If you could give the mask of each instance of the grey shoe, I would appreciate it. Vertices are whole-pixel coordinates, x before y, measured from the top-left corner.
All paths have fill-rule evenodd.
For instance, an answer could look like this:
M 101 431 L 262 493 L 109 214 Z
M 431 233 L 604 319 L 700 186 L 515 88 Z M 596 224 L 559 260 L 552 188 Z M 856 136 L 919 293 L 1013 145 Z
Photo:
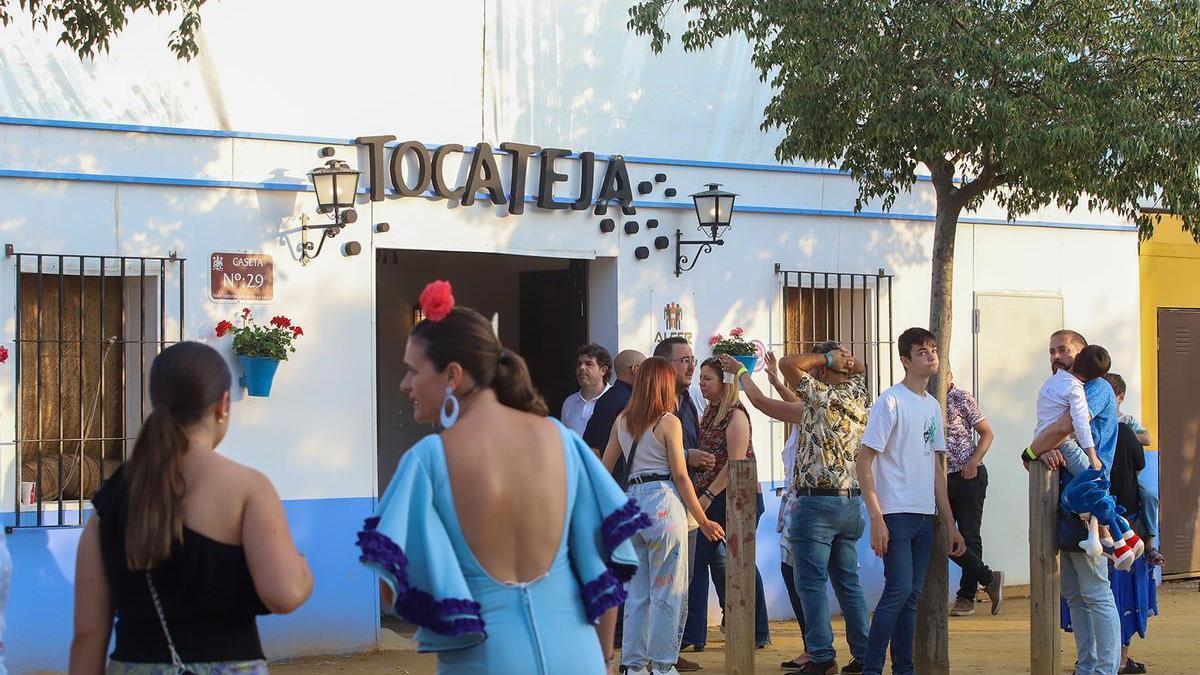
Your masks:
M 961 598 L 957 598 L 951 607 L 950 616 L 960 617 L 969 616 L 976 614 L 975 604 L 974 599 Z
M 1004 571 L 993 571 L 993 581 L 983 588 L 991 601 L 991 614 L 996 615 L 1000 612 L 1003 601 L 1003 591 Z

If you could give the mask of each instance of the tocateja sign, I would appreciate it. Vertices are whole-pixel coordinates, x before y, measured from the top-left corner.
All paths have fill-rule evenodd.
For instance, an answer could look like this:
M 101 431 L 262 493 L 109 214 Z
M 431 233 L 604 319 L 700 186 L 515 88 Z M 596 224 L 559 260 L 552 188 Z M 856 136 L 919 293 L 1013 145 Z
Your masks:
M 555 185 L 567 181 L 568 175 L 557 170 L 557 163 L 571 155 L 571 150 L 507 142 L 499 144 L 500 149 L 511 155 L 511 170 L 506 193 L 503 176 L 492 148 L 488 143 L 478 143 L 471 153 L 468 175 L 463 185 L 452 185 L 444 169 L 446 158 L 453 153 L 466 153 L 460 144 L 441 145 L 431 151 L 419 141 L 405 141 L 389 149 L 386 144 L 397 139 L 391 135 L 357 137 L 355 143 L 368 149 L 370 200 L 381 201 L 385 198 L 385 185 L 389 184 L 399 197 L 423 196 L 431 187 L 436 198 L 459 201 L 466 207 L 475 203 L 477 193 L 486 192 L 492 204 L 507 205 L 509 214 L 523 214 L 525 205 L 524 200 L 529 162 L 535 155 L 540 169 L 537 188 L 536 208 L 551 210 L 586 210 L 593 204 L 604 204 L 612 200 L 618 201 L 632 214 L 633 193 L 624 158 L 613 155 L 608 161 L 597 194 L 595 188 L 596 159 L 594 152 L 582 152 L 577 156 L 581 165 L 580 186 L 572 201 L 555 201 Z M 410 157 L 416 168 L 415 175 L 406 175 L 405 164 Z

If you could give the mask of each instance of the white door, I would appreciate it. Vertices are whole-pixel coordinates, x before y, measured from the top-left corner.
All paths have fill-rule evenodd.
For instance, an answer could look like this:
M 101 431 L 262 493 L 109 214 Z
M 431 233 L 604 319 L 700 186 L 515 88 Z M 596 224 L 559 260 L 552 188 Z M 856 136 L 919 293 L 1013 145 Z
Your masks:
M 982 531 L 984 560 L 992 568 L 1006 572 L 1006 584 L 1029 584 L 1028 529 L 1028 479 L 1017 455 L 1032 440 L 1036 419 L 1036 399 L 1039 388 L 1050 374 L 1048 353 L 1049 335 L 1063 327 L 1062 298 L 1048 296 L 980 293 L 975 296 L 976 317 L 974 393 L 995 434 L 995 440 L 985 461 L 989 476 Z

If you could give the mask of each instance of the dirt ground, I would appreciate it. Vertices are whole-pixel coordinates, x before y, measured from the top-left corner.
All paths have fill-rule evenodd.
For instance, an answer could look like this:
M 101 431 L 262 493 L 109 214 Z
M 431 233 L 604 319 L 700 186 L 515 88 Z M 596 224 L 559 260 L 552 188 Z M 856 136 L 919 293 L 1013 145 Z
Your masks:
M 1002 615 L 992 617 L 985 611 L 973 617 L 951 619 L 950 631 L 951 671 L 954 675 L 1018 673 L 1029 673 L 1029 606 L 1026 599 L 1007 600 Z M 1200 593 L 1195 582 L 1162 585 L 1159 589 L 1160 616 L 1151 619 L 1146 641 L 1134 638 L 1131 655 L 1137 660 L 1146 663 L 1148 672 L 1156 674 L 1187 674 L 1200 672 Z M 284 675 L 310 675 L 340 673 L 371 675 L 432 675 L 436 668 L 435 656 L 417 654 L 409 649 L 393 649 L 369 654 L 317 657 L 271 667 L 273 672 Z M 771 625 L 773 644 L 757 652 L 755 673 L 776 675 L 783 672 L 778 663 L 797 655 L 801 651 L 799 630 L 793 622 L 776 622 Z M 684 656 L 703 664 L 702 673 L 721 673 L 724 665 L 724 635 L 713 629 L 706 652 Z M 1061 661 L 1064 673 L 1069 672 L 1074 661 L 1074 645 L 1071 635 L 1064 633 L 1061 640 L 1063 648 Z M 839 655 L 847 653 L 840 620 L 834 620 Z

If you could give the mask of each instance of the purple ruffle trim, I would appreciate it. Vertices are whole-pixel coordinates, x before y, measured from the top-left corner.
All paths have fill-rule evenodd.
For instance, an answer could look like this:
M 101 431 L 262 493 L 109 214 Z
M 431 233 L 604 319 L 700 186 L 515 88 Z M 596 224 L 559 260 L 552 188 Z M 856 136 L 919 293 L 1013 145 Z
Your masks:
M 602 575 L 584 585 L 582 592 L 585 604 L 585 610 L 589 621 L 594 623 L 609 609 L 620 606 L 627 598 L 627 593 L 623 584 L 610 569 L 605 571 Z
M 377 531 L 379 517 L 366 518 L 363 530 L 358 533 L 357 545 L 362 549 L 361 562 L 375 564 L 391 577 L 396 585 L 394 607 L 397 614 L 408 621 L 447 636 L 456 636 L 480 632 L 486 638 L 486 633 L 480 604 L 472 600 L 451 598 L 439 600 L 429 593 L 409 585 L 407 572 L 408 560 L 401 548 L 387 536 Z
M 608 564 L 618 580 L 625 583 L 631 579 L 636 570 L 635 566 L 616 564 L 611 562 L 611 554 L 622 543 L 631 537 L 638 531 L 652 525 L 650 518 L 643 512 L 633 498 L 629 498 L 624 506 L 610 514 L 604 519 L 601 525 L 601 530 L 608 559 Z

